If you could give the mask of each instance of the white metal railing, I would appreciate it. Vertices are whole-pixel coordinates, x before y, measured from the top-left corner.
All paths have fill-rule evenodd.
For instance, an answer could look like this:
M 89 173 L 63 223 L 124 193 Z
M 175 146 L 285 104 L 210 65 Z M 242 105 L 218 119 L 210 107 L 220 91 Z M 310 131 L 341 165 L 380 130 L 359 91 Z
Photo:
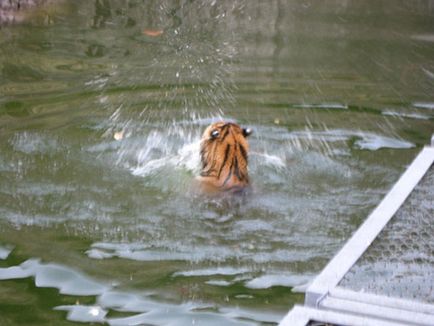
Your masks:
M 434 134 L 431 140 L 431 146 L 427 146 L 422 150 L 382 201 L 374 210 L 338 253 L 315 279 L 308 288 L 306 292 L 304 307 L 297 306 L 281 321 L 280 326 L 291 326 L 306 325 L 311 321 L 324 322 L 339 325 L 425 325 L 434 326 L 434 305 L 373 294 L 364 293 L 341 288 L 338 284 L 352 267 L 359 259 L 389 222 L 404 202 L 433 164 L 434 160 Z

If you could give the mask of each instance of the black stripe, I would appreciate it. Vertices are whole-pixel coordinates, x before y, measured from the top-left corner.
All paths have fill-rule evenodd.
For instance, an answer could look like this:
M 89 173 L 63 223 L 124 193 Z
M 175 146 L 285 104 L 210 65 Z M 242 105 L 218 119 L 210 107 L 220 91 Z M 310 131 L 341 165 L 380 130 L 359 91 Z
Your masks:
M 208 167 L 208 171 L 210 171 L 215 168 L 216 164 L 215 154 L 214 156 L 213 154 L 215 151 L 216 143 L 213 143 L 212 149 L 208 152 L 207 158 L 214 157 L 214 160 L 211 162 L 207 162 L 204 158 L 205 166 L 204 164 L 203 168 L 204 170 L 207 166 Z
M 242 156 L 245 161 L 248 162 L 248 158 L 247 153 L 244 147 L 240 144 L 239 143 L 239 148 Z
M 204 169 L 205 168 L 207 164 L 205 163 L 207 163 L 205 157 L 206 152 L 204 148 L 202 148 L 200 152 L 200 156 L 202 165 L 202 169 Z
M 201 158 L 204 158 L 206 151 L 205 146 L 202 146 L 200 150 L 200 154 Z
M 238 160 L 236 156 L 235 155 L 234 162 L 234 173 L 237 178 L 241 181 L 242 177 L 241 177 L 238 164 Z
M 208 177 L 213 175 L 210 173 L 214 171 L 212 170 L 210 171 L 204 171 L 200 173 L 200 176 L 204 177 Z
M 231 145 L 228 144 L 225 150 L 225 154 L 223 162 L 219 170 L 218 177 L 219 179 L 221 174 L 221 173 L 224 167 L 225 166 L 228 159 Z
M 221 129 L 222 131 L 225 130 L 225 132 L 222 137 L 220 141 L 223 142 L 228 135 L 230 130 L 229 125 L 230 124 L 225 124 Z

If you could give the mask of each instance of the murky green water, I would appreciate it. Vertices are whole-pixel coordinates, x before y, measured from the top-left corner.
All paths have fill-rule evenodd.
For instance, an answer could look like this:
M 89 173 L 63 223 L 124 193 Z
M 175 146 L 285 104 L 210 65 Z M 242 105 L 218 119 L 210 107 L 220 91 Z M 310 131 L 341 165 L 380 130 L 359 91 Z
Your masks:
M 26 17 L 23 24 L 2 26 L 0 30 L 0 280 L 0 325 L 35 325 L 104 322 L 115 325 L 189 325 L 272 324 L 278 322 L 293 304 L 302 302 L 304 296 L 298 292 L 318 272 L 371 211 L 434 132 L 434 1 L 324 1 L 300 2 L 268 1 L 94 1 L 63 2 Z M 204 198 L 193 193 L 191 183 L 198 170 L 199 135 L 210 122 L 222 118 L 235 120 L 255 130 L 250 140 L 250 173 L 255 191 L 247 198 L 228 200 Z

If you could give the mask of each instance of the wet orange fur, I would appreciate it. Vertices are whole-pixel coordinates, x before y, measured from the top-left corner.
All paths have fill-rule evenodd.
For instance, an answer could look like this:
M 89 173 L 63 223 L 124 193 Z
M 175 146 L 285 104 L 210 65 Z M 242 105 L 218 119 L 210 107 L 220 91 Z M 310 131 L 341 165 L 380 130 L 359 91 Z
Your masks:
M 249 145 L 246 138 L 250 133 L 250 130 L 243 129 L 236 123 L 216 122 L 207 127 L 202 136 L 200 153 L 202 166 L 199 180 L 206 191 L 232 190 L 236 191 L 241 190 L 249 185 L 248 168 L 248 157 Z

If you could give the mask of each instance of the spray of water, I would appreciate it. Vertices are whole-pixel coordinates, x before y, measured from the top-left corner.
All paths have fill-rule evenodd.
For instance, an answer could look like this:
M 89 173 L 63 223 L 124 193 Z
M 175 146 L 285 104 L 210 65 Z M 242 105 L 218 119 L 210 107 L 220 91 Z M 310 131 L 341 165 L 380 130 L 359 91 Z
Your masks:
M 153 21 L 149 20 L 149 14 L 144 12 L 141 28 L 143 34 L 138 41 L 138 47 L 130 56 L 127 63 L 120 63 L 114 66 L 111 75 L 103 79 L 97 78 L 89 86 L 93 85 L 101 91 L 101 104 L 108 110 L 112 112 L 104 128 L 103 138 L 114 139 L 117 156 L 114 160 L 117 164 L 129 169 L 136 175 L 147 176 L 168 167 L 181 167 L 194 173 L 198 162 L 198 150 L 200 135 L 206 124 L 223 119 L 225 108 L 234 106 L 235 101 L 233 95 L 235 87 L 232 77 L 232 63 L 236 56 L 237 35 L 228 30 L 228 21 L 233 19 L 243 2 L 239 1 L 229 4 L 210 3 L 205 0 L 193 3 L 188 2 L 174 3 L 163 1 L 150 8 L 153 12 Z M 107 95 L 111 87 L 127 87 L 141 94 L 133 99 L 122 95 L 117 96 Z

